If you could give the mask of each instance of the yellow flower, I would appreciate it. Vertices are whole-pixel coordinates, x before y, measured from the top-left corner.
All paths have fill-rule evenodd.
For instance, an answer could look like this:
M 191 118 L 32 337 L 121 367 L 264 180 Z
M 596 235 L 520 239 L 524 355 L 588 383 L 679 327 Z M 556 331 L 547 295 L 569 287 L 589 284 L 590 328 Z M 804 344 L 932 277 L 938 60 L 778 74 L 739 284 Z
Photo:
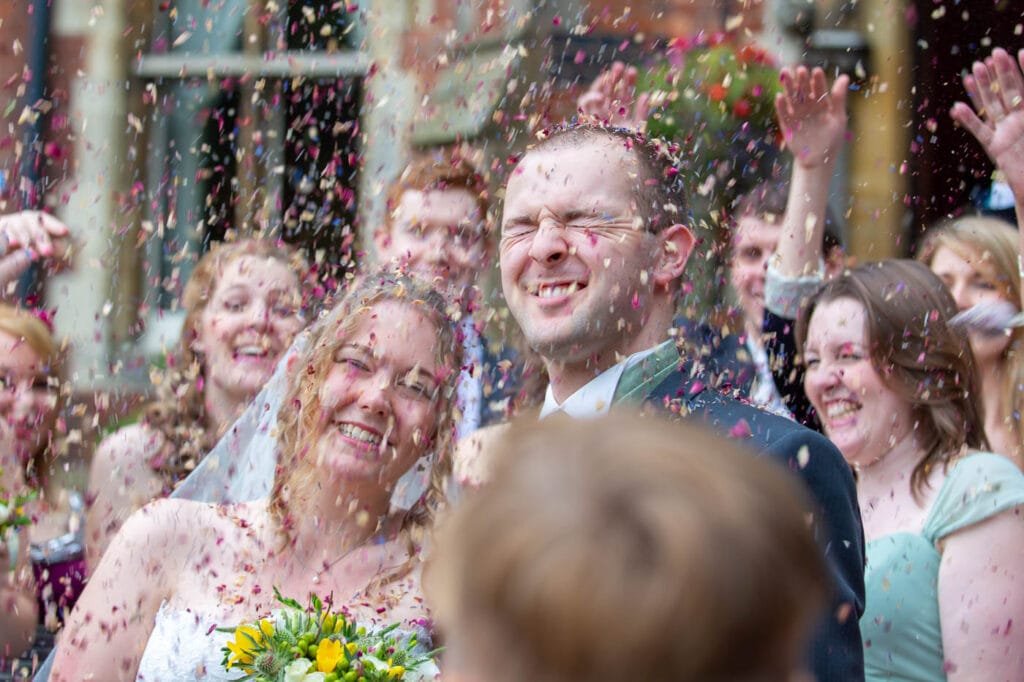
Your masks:
M 341 643 L 335 640 L 326 639 L 321 641 L 317 648 L 316 658 L 317 670 L 324 673 L 333 672 L 338 664 L 344 656 L 343 647 Z
M 404 675 L 405 669 L 403 666 L 389 666 L 387 673 L 389 678 L 401 679 Z
M 354 655 L 358 648 L 356 642 L 350 642 L 345 645 L 350 655 Z
M 251 665 L 255 655 L 261 649 L 265 634 L 269 637 L 273 632 L 272 626 L 266 621 L 260 621 L 259 628 L 249 625 L 240 625 L 235 629 L 235 641 L 228 641 L 226 645 L 231 652 L 227 664 L 228 669 L 236 665 L 244 666 Z

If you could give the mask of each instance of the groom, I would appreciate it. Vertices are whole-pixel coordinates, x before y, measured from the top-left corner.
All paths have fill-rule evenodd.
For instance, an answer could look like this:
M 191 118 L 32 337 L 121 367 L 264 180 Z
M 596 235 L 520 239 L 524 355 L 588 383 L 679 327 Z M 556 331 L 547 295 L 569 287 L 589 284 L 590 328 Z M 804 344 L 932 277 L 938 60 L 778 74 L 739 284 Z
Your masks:
M 550 379 L 541 417 L 560 411 L 578 419 L 603 414 L 616 404 L 632 404 L 674 415 L 688 415 L 778 461 L 800 477 L 817 505 L 813 528 L 835 577 L 834 601 L 817 630 L 810 663 L 818 681 L 863 679 L 862 646 L 858 621 L 864 605 L 863 536 L 852 473 L 839 452 L 826 438 L 797 424 L 733 400 L 707 387 L 692 358 L 681 357 L 671 334 L 676 299 L 694 238 L 684 224 L 686 209 L 680 175 L 665 152 L 635 132 L 580 125 L 555 132 L 524 154 L 508 181 L 501 226 L 499 255 L 504 296 L 528 343 L 541 354 Z

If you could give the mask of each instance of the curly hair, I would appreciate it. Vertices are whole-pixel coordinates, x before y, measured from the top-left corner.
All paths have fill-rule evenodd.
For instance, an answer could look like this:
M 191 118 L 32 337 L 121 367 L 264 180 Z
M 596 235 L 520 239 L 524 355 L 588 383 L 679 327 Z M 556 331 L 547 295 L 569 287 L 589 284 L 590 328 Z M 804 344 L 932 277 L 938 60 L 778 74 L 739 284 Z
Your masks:
M 429 490 L 401 521 L 401 529 L 414 544 L 443 502 L 445 485 L 450 471 L 455 419 L 453 412 L 456 394 L 456 385 L 462 360 L 462 344 L 457 342 L 448 304 L 438 292 L 410 276 L 380 270 L 356 281 L 346 294 L 318 325 L 303 356 L 299 359 L 278 418 L 278 464 L 270 497 L 270 509 L 288 542 L 291 523 L 290 499 L 294 493 L 317 485 L 317 474 L 309 462 L 309 456 L 322 432 L 320 390 L 335 361 L 336 353 L 351 337 L 364 315 L 383 302 L 399 302 L 419 312 L 437 331 L 436 358 L 440 365 L 449 369 L 445 374 L 437 398 L 437 417 L 432 438 L 434 462 Z
M 168 369 L 157 385 L 157 398 L 144 408 L 142 422 L 163 435 L 166 444 L 151 460 L 151 466 L 164 482 L 164 488 L 168 492 L 194 468 L 198 462 L 215 444 L 217 435 L 208 429 L 203 392 L 204 381 L 202 363 L 194 348 L 202 315 L 226 266 L 239 258 L 248 257 L 274 260 L 287 266 L 295 275 L 301 287 L 309 270 L 307 263 L 298 251 L 283 243 L 249 238 L 215 245 L 198 261 L 183 291 L 182 306 L 186 314 L 177 353 L 168 360 Z

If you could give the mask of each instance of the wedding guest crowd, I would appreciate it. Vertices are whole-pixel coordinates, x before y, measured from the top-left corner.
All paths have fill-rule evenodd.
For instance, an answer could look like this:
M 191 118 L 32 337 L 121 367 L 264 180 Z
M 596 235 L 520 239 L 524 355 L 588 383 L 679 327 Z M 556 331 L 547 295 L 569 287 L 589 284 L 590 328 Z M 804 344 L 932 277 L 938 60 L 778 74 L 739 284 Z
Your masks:
M 828 190 L 846 137 L 849 77 L 802 66 L 782 69 L 775 114 L 790 161 L 790 178 L 768 177 L 734 204 L 724 243 L 740 324 L 714 341 L 715 355 L 694 350 L 717 330 L 679 310 L 697 248 L 681 164 L 686 141 L 650 138 L 642 130 L 657 103 L 637 91 L 637 69 L 616 63 L 579 101 L 580 120 L 547 129 L 511 164 L 498 207 L 469 147 L 431 151 L 413 160 L 387 189 L 387 215 L 372 233 L 377 260 L 320 301 L 308 296 L 309 265 L 290 245 L 249 237 L 217 244 L 200 258 L 183 292 L 184 329 L 150 404 L 95 448 L 85 497 L 52 476 L 66 430 L 64 348 L 47 312 L 0 304 L 0 494 L 6 495 L 0 549 L 0 659 L 14 661 L 28 649 L 40 623 L 63 628 L 38 680 L 363 680 L 372 662 L 345 657 L 365 631 L 345 635 L 317 610 L 309 616 L 309 637 L 267 654 L 284 595 L 320 594 L 371 631 L 391 633 L 423 656 L 376 652 L 386 679 L 513 680 L 1024 680 L 1024 538 L 1024 360 L 1021 355 L 1024 237 L 993 218 L 963 217 L 935 226 L 913 260 L 890 260 L 848 268 Z M 1024 220 L 1024 57 L 997 48 L 963 79 L 973 105 L 957 102 L 950 115 L 973 135 L 1005 179 Z M 45 214 L 26 212 L 0 218 L 0 292 L 14 304 L 17 278 L 32 264 L 66 268 L 72 251 L 69 229 Z M 485 273 L 497 264 L 502 298 L 524 347 L 495 332 Z

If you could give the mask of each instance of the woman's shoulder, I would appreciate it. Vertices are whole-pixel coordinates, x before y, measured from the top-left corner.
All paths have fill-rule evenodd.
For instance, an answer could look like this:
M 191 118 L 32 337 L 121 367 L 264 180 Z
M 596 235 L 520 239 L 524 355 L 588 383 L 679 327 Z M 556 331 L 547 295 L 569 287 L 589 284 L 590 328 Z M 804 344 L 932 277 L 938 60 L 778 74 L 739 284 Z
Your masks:
M 121 428 L 110 434 L 101 441 L 94 456 L 94 465 L 100 462 L 112 468 L 138 464 L 146 461 L 167 445 L 167 439 L 159 430 L 155 429 L 144 423 L 136 423 Z
M 1024 486 L 1024 475 L 1012 459 L 1001 454 L 976 450 L 957 460 L 950 468 L 943 486 L 961 490 L 965 488 L 983 493 L 991 493 L 1006 489 L 1012 490 Z
M 1024 504 L 1024 475 L 1012 460 L 1002 455 L 985 452 L 975 452 L 961 458 L 950 467 L 925 524 L 925 534 L 936 540 L 957 531 Z
M 259 506 L 253 504 L 221 505 L 182 499 L 160 498 L 135 511 L 125 522 L 114 541 L 123 550 L 130 548 L 134 551 L 145 548 L 156 552 L 165 559 L 180 555 L 202 555 L 205 549 L 219 553 L 224 546 L 236 548 L 245 542 L 245 538 L 263 532 L 265 525 Z M 189 547 L 188 553 L 171 551 L 177 547 Z

